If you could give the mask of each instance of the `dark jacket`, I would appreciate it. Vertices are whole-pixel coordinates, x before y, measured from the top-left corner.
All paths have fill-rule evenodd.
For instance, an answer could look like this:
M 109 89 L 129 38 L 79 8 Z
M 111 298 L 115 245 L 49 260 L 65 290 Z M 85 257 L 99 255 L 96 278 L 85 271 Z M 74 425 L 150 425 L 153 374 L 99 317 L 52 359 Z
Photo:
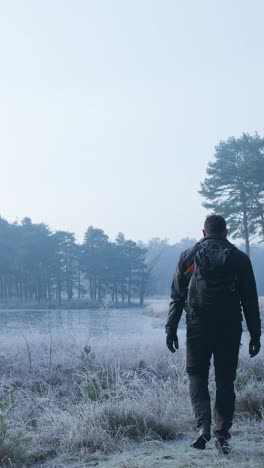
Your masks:
M 242 309 L 249 332 L 252 338 L 258 339 L 261 334 L 261 325 L 258 298 L 255 280 L 251 262 L 249 258 L 245 253 L 234 247 L 232 252 L 229 257 L 228 268 L 233 272 L 237 279 L 237 294 L 231 303 L 227 307 L 228 310 L 223 311 L 225 325 L 227 321 L 233 322 L 242 320 Z M 216 236 L 210 236 L 203 239 L 193 247 L 187 250 L 182 253 L 174 277 L 171 288 L 171 299 L 166 327 L 172 332 L 176 332 L 184 307 L 187 314 L 187 322 L 191 319 L 186 306 L 186 302 L 189 282 L 192 274 L 191 265 L 193 264 L 195 255 L 199 249 L 200 244 L 211 239 L 217 239 L 224 243 L 230 248 L 232 245 L 227 239 Z

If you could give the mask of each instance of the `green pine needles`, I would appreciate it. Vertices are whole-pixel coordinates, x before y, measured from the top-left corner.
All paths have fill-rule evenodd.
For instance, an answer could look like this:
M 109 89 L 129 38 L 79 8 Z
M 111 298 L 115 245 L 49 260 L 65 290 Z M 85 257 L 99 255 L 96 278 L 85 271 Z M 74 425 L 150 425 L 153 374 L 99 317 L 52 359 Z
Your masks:
M 237 138 L 231 137 L 226 141 L 222 141 L 216 146 L 215 150 L 214 161 L 209 162 L 207 169 L 207 176 L 202 184 L 199 192 L 205 199 L 203 206 L 210 210 L 225 217 L 227 221 L 230 233 L 235 238 L 244 239 L 246 246 L 247 255 L 250 253 L 250 242 L 258 236 L 264 242 L 264 138 L 261 138 L 257 133 L 252 136 L 247 133 L 243 133 L 241 137 Z

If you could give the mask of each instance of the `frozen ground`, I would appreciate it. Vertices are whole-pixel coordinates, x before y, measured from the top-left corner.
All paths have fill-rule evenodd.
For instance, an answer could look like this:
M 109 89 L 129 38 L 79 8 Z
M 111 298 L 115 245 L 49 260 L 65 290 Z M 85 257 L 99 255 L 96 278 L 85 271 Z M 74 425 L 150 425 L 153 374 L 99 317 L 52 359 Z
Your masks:
M 216 452 L 212 441 L 205 451 L 195 451 L 189 447 L 190 438 L 195 434 L 189 433 L 184 435 L 176 441 L 168 443 L 146 444 L 128 452 L 110 457 L 104 461 L 100 461 L 97 466 L 103 468 L 165 468 L 210 467 L 224 467 L 263 468 L 264 462 L 263 436 L 259 437 L 258 426 L 254 428 L 249 425 L 250 437 L 245 433 L 245 429 L 234 431 L 236 438 L 233 443 L 233 452 L 227 457 L 219 456 Z
M 189 447 L 189 442 L 194 433 L 190 432 L 179 437 L 176 441 L 164 443 L 165 442 L 145 442 L 134 446 L 122 452 L 109 455 L 95 454 L 84 462 L 79 461 L 75 462 L 72 460 L 61 464 L 58 459 L 46 464 L 39 464 L 38 467 L 61 468 L 66 468 L 70 467 L 75 468 L 95 467 L 102 468 L 172 468 L 211 467 L 254 468 L 263 468 L 264 464 L 263 433 L 259 435 L 259 431 L 264 429 L 256 425 L 246 423 L 243 428 L 234 431 L 233 451 L 230 455 L 226 457 L 218 455 L 212 441 L 205 451 L 195 451 Z
M 251 361 L 247 355 L 247 335 L 243 337 L 239 370 L 236 383 L 237 391 L 237 417 L 233 430 L 233 453 L 227 458 L 218 457 L 212 440 L 205 452 L 197 452 L 188 447 L 194 435 L 194 423 L 188 395 L 188 382 L 185 372 L 184 331 L 180 332 L 180 350 L 175 356 L 167 351 L 164 342 L 164 335 L 160 329 L 154 329 L 152 335 L 112 337 L 93 337 L 88 344 L 82 335 L 55 336 L 51 331 L 50 336 L 34 335 L 2 340 L 0 351 L 1 376 L 0 385 L 0 466 L 20 466 L 40 468 L 86 467 L 93 466 L 115 468 L 226 466 L 264 467 L 264 428 L 263 417 L 264 395 L 264 368 L 263 353 Z M 212 374 L 210 384 L 212 394 L 215 388 Z

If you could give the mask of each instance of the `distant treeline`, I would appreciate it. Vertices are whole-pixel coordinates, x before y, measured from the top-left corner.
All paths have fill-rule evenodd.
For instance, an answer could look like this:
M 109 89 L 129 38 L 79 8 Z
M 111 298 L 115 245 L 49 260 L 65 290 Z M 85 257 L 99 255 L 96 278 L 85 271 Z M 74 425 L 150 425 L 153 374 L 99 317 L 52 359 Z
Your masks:
M 125 239 L 125 235 L 120 232 L 114 242 L 110 240 L 103 230 L 89 226 L 85 234 L 83 243 L 77 243 L 73 233 L 62 231 L 52 232 L 46 224 L 33 224 L 30 218 L 24 218 L 21 223 L 10 223 L 0 217 L 0 300 L 5 301 L 19 300 L 27 302 L 50 303 L 55 302 L 60 305 L 63 300 L 87 300 L 99 303 L 106 297 L 113 303 L 130 303 L 135 299 L 138 303 L 143 304 L 145 296 L 169 296 L 171 281 L 181 252 L 195 243 L 195 239 L 184 239 L 179 243 L 171 245 L 165 240 L 153 239 L 146 245 Z M 250 251 L 256 275 L 259 293 L 264 294 L 263 268 L 264 262 L 264 248 L 253 244 Z
M 111 242 L 103 230 L 90 226 L 87 230 L 82 244 L 78 244 L 73 233 L 62 231 L 52 232 L 46 224 L 33 224 L 30 218 L 24 218 L 21 224 L 8 222 L 0 217 L 0 300 L 10 300 L 16 298 L 27 301 L 56 301 L 59 305 L 64 298 L 70 301 L 74 298 L 79 299 L 86 297 L 93 301 L 100 301 L 108 294 L 114 303 L 120 301 L 130 303 L 133 296 L 137 297 L 140 303 L 143 303 L 150 272 L 150 264 L 146 262 L 147 248 L 130 240 L 126 240 L 123 234 L 119 233 L 115 241 Z
M 153 294 L 160 295 L 170 295 L 170 288 L 174 272 L 175 272 L 177 263 L 182 252 L 184 250 L 195 244 L 198 240 L 186 238 L 182 240 L 182 241 L 173 245 L 169 244 L 166 240 L 154 239 L 151 240 L 148 245 L 148 260 L 151 261 L 158 256 L 159 260 L 156 264 L 151 273 L 151 277 L 149 282 L 149 286 Z M 264 295 L 264 247 L 263 242 L 259 243 L 251 244 L 250 253 L 251 251 L 251 259 L 253 266 L 259 295 Z M 245 244 L 238 243 L 234 244 L 239 248 L 244 251 L 246 250 Z
M 4 219 L 0 217 L 0 299 L 5 302 L 14 299 L 29 302 L 55 302 L 61 305 L 62 299 L 70 301 L 75 300 L 88 299 L 94 302 L 100 302 L 107 296 L 114 303 L 131 303 L 134 298 L 142 305 L 146 295 L 169 295 L 172 278 L 181 252 L 195 243 L 195 239 L 184 239 L 179 243 L 171 245 L 165 240 L 153 239 L 146 245 L 125 239 L 125 235 L 120 232 L 114 242 L 110 241 L 108 237 L 103 230 L 90 226 L 87 230 L 82 244 L 77 243 L 73 233 L 64 231 L 52 232 L 46 224 L 33 224 L 30 218 L 24 218 L 21 224 L 15 223 L 9 223 Z M 256 275 L 259 293 L 264 294 L 263 268 L 264 262 L 264 248 L 255 245 L 251 247 L 251 256 Z

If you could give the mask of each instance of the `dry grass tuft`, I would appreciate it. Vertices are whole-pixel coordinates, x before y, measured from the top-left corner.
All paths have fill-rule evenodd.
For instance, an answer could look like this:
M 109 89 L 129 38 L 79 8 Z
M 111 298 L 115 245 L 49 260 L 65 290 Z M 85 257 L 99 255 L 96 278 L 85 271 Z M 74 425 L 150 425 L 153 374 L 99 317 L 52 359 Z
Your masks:
M 263 388 L 257 387 L 253 388 L 244 390 L 239 394 L 236 405 L 236 410 L 237 414 L 243 416 L 250 417 L 257 420 L 264 420 L 264 393 Z
M 125 407 L 113 406 L 106 410 L 104 415 L 106 426 L 106 430 L 115 438 L 121 431 L 124 436 L 130 439 L 140 441 L 145 438 L 150 438 L 155 439 L 159 438 L 165 440 L 171 440 L 177 438 L 177 426 L 170 423 L 171 421 L 159 419 L 156 415 L 146 414 L 139 408 L 134 409 Z

